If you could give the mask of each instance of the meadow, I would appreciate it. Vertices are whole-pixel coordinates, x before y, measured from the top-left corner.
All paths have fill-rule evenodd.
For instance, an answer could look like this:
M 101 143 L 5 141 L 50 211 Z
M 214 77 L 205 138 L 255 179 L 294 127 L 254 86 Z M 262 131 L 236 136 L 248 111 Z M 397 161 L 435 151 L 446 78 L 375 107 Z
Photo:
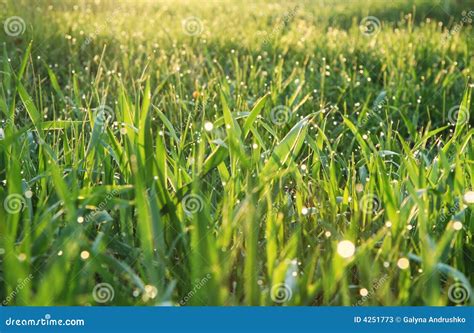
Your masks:
M 3 305 L 268 305 L 272 306 L 473 305 L 474 261 L 474 161 L 472 95 L 474 1 L 381 0 L 327 1 L 136 1 L 0 0 L 0 260 L 0 299 Z

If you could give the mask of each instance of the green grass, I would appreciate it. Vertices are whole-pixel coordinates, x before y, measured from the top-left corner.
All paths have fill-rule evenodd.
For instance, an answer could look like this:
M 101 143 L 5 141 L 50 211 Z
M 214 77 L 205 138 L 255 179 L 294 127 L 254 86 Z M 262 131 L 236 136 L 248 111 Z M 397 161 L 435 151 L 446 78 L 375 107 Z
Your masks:
M 221 1 L 203 5 L 196 2 L 130 2 L 78 5 L 60 0 L 51 2 L 2 1 L 1 22 L 18 15 L 25 23 L 24 32 L 14 37 L 1 30 L 0 81 L 0 139 L 0 244 L 1 252 L 0 299 L 7 305 L 472 305 L 474 219 L 472 193 L 474 186 L 474 152 L 471 107 L 474 33 L 471 23 L 460 24 L 474 7 L 455 1 L 337 1 L 265 2 Z M 380 31 L 364 34 L 358 23 L 369 15 L 380 20 Z M 197 27 L 184 28 L 190 17 L 197 18 Z

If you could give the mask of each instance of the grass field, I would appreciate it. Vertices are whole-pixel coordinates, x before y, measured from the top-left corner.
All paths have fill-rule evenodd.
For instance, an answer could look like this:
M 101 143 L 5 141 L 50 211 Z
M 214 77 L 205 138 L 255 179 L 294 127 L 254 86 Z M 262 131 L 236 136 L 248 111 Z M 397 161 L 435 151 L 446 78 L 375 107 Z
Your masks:
M 0 97 L 0 300 L 6 305 L 474 305 L 474 159 L 472 103 L 474 1 L 259 1 L 60 1 L 1 0 Z

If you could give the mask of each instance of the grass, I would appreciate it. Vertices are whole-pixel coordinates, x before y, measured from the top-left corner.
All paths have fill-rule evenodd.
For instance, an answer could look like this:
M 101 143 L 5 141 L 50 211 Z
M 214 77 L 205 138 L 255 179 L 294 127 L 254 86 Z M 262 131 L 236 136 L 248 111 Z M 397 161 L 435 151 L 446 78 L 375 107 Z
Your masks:
M 194 2 L 88 2 L 54 1 L 48 2 L 4 1 L 1 22 L 18 15 L 24 23 L 22 34 L 1 32 L 0 113 L 2 119 L 0 137 L 0 241 L 1 254 L 0 297 L 6 305 L 472 305 L 474 216 L 473 212 L 474 152 L 471 110 L 473 28 L 466 19 L 474 8 L 455 1 L 365 1 L 242 2 L 224 1 L 201 4 Z M 360 21 L 372 15 L 375 30 L 359 28 Z

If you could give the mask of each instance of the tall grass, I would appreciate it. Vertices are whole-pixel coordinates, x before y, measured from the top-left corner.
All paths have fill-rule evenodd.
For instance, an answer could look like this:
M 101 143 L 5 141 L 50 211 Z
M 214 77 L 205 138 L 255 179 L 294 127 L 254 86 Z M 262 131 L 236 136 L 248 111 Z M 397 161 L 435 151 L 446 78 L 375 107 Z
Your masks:
M 155 305 L 448 305 L 472 304 L 474 218 L 473 214 L 474 154 L 471 108 L 472 25 L 465 23 L 459 31 L 452 30 L 472 8 L 446 1 L 442 4 L 420 1 L 379 2 L 255 2 L 222 1 L 203 5 L 196 2 L 83 2 L 55 1 L 31 5 L 28 1 L 7 1 L 1 19 L 19 15 L 25 22 L 25 32 L 18 36 L 2 35 L 0 107 L 3 133 L 0 143 L 0 243 L 2 263 L 0 293 L 4 305 Z M 365 33 L 358 23 L 369 14 L 380 19 L 380 31 Z

